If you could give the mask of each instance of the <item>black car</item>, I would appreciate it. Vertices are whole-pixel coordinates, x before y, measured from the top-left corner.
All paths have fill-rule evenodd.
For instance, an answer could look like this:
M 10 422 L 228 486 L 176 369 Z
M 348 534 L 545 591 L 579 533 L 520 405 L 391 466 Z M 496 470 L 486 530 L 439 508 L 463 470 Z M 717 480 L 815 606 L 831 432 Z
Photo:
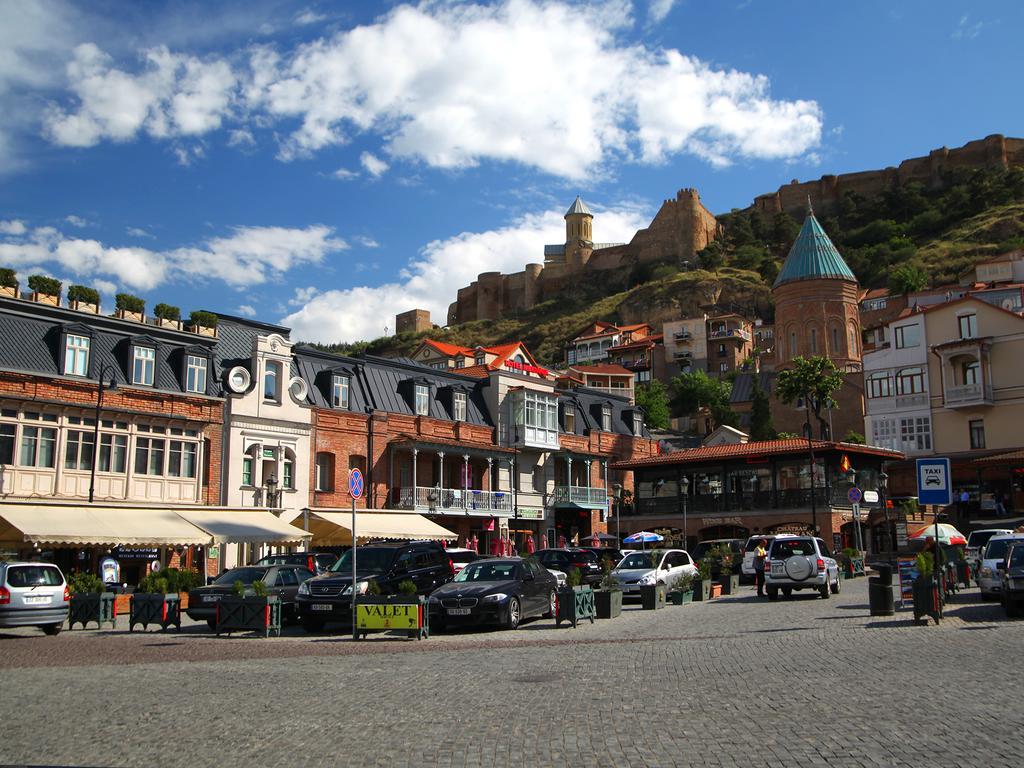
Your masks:
M 624 556 L 620 549 L 609 547 L 596 547 L 588 546 L 580 548 L 594 553 L 602 567 L 605 559 L 610 559 L 613 568 L 619 563 Z
M 425 595 L 454 578 L 454 566 L 440 544 L 433 541 L 416 541 L 404 543 L 381 543 L 358 547 L 356 554 L 356 591 L 361 594 L 368 592 L 370 581 L 375 582 L 382 594 L 398 594 L 398 584 L 409 579 L 416 585 L 417 594 Z M 296 598 L 301 623 L 304 629 L 310 632 L 320 631 L 329 622 L 352 628 L 352 550 L 348 550 L 327 573 L 316 577 L 303 584 Z
M 557 609 L 557 583 L 554 575 L 532 558 L 495 558 L 468 563 L 456 576 L 453 581 L 433 591 L 429 598 L 430 624 L 433 629 L 474 624 L 498 624 L 507 629 L 515 629 L 523 619 L 538 616 L 551 618 Z
M 295 600 L 298 589 L 303 582 L 314 577 L 314 573 L 302 565 L 277 565 L 259 566 L 254 565 L 237 567 L 227 571 L 217 578 L 212 584 L 194 589 L 189 592 L 189 603 L 186 613 L 192 620 L 205 620 L 212 629 L 215 625 L 217 604 L 222 597 L 233 594 L 235 581 L 240 581 L 248 588 L 256 581 L 263 581 L 267 588 L 268 594 L 279 596 L 282 604 L 282 620 L 295 620 L 297 616 Z
M 718 579 L 721 574 L 721 559 L 709 555 L 713 550 L 722 548 L 730 550 L 731 555 L 730 574 L 741 576 L 745 539 L 716 539 L 703 541 L 697 544 L 692 554 L 693 561 L 699 562 L 706 558 L 710 559 L 712 577 Z
M 571 569 L 575 569 L 580 572 L 583 584 L 590 585 L 600 582 L 603 577 L 603 570 L 597 556 L 587 548 L 562 548 L 540 549 L 535 552 L 533 556 L 547 569 L 561 571 L 568 575 Z
M 301 565 L 317 574 L 326 573 L 338 561 L 338 555 L 327 552 L 297 552 L 293 553 L 282 553 L 264 556 L 251 565 L 262 566 L 290 564 Z

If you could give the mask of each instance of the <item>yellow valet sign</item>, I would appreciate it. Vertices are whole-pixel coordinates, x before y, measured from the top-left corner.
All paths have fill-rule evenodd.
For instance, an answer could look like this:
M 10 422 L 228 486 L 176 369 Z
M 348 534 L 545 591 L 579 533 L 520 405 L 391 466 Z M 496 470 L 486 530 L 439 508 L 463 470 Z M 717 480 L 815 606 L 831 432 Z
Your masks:
M 357 626 L 359 630 L 412 630 L 419 629 L 422 625 L 422 616 L 423 606 L 419 604 L 402 603 L 382 604 L 365 604 L 360 600 L 357 604 Z

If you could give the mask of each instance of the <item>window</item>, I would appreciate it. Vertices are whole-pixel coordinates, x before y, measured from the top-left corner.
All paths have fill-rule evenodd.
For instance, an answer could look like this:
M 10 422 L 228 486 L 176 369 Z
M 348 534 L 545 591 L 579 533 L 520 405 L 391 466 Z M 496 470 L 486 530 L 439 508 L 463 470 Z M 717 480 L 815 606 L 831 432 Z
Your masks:
M 920 344 L 920 329 L 918 325 L 912 325 L 898 326 L 894 329 L 895 343 L 897 349 L 915 347 Z
M 575 434 L 575 408 L 570 404 L 564 405 L 563 420 L 564 432 L 571 434 Z
M 601 408 L 601 427 L 602 431 L 609 432 L 612 430 L 612 418 L 611 407 L 607 405 L 603 405 Z
M 635 373 L 634 377 L 635 383 L 640 384 L 647 383 L 651 381 L 651 370 L 640 370 Z
M 242 486 L 253 486 L 253 473 L 254 461 L 251 456 L 243 457 L 242 470 Z
M 171 477 L 181 477 L 192 478 L 196 477 L 197 455 L 197 444 L 184 441 L 170 440 L 167 470 L 167 475 Z
M 91 470 L 95 442 L 93 432 L 69 430 L 66 437 L 64 468 L 74 470 Z
M 207 369 L 208 361 L 204 356 L 191 355 L 187 355 L 186 368 L 186 390 L 190 392 L 206 394 Z
M 152 386 L 154 382 L 155 350 L 150 347 L 138 347 L 134 347 L 133 360 L 133 374 L 132 383 L 141 385 Z
M 286 450 L 282 465 L 282 488 L 291 490 L 295 488 L 294 481 L 294 454 Z
M 721 362 L 720 364 L 719 371 L 722 372 L 726 372 L 729 370 L 729 366 L 728 362 Z
M 466 393 L 462 392 L 453 392 L 453 418 L 457 421 L 466 421 L 467 402 Z
M 264 380 L 264 400 L 279 401 L 279 382 L 281 365 L 277 362 L 267 362 L 265 367 Z
M 512 394 L 512 423 L 517 428 L 512 440 L 516 442 L 524 441 L 533 444 L 558 446 L 558 403 L 554 397 L 538 392 L 526 390 L 520 390 Z M 524 430 L 517 429 L 523 426 Z
M 924 393 L 924 376 L 923 371 L 920 367 L 902 369 L 897 372 L 896 381 L 896 391 L 898 395 L 906 395 Z
M 12 424 L 0 424 L 0 465 L 8 465 L 13 464 L 16 425 Z
M 55 455 L 57 432 L 54 428 L 23 426 L 20 449 L 19 464 L 25 466 L 51 468 L 55 467 Z
M 474 360 L 475 365 L 480 366 L 484 365 L 486 361 L 485 355 L 482 353 L 477 353 Z
M 644 423 L 642 414 L 638 412 L 633 412 L 633 434 L 640 437 L 643 433 Z
M 961 370 L 962 377 L 964 385 L 976 385 L 980 383 L 980 364 L 976 361 L 963 363 Z
M 332 378 L 332 394 L 331 403 L 333 408 L 349 409 L 349 396 L 350 380 L 348 376 L 342 375 L 334 375 Z
M 984 420 L 973 420 L 969 422 L 970 444 L 971 449 L 984 449 L 986 446 L 985 441 Z
M 166 441 L 162 439 L 140 437 L 136 439 L 135 462 L 134 472 L 138 475 L 150 475 L 159 476 L 164 474 L 164 460 L 166 445 Z
M 888 397 L 892 395 L 892 380 L 888 373 L 874 373 L 869 376 L 867 384 L 868 398 L 875 398 Z
M 875 419 L 872 423 L 872 434 L 871 444 L 880 447 L 896 449 L 896 421 L 893 419 Z
M 914 418 L 900 418 L 900 436 L 901 444 L 900 449 L 904 451 L 922 451 L 931 450 L 930 417 L 918 417 Z
M 455 369 L 461 369 L 465 367 L 465 358 L 460 356 L 455 359 Z
M 798 350 L 797 335 L 795 331 L 790 331 L 790 337 L 789 356 L 794 357 L 798 355 Z
M 977 337 L 977 315 L 973 314 L 963 315 L 958 317 L 959 334 L 961 339 L 968 339 Z
M 116 435 L 103 433 L 100 437 L 100 450 L 97 465 L 97 470 L 103 472 L 125 473 L 126 467 L 127 445 L 127 435 Z
M 718 346 L 718 357 L 725 357 L 727 354 L 726 344 L 720 343 Z
M 423 384 L 415 384 L 415 414 L 424 416 L 429 414 L 428 386 Z
M 87 376 L 89 368 L 89 361 L 90 339 L 84 336 L 68 334 L 66 337 L 64 373 L 68 375 Z
M 855 357 L 857 353 L 857 335 L 855 326 L 851 324 L 849 328 L 848 349 L 848 357 Z M 885 329 L 883 326 L 880 330 L 881 336 L 881 340 L 884 341 Z
M 333 454 L 328 452 L 318 452 L 316 455 L 314 486 L 315 491 L 334 491 L 334 466 L 335 462 Z
M 816 354 L 818 350 L 817 335 L 817 328 L 810 328 L 810 350 L 811 354 Z

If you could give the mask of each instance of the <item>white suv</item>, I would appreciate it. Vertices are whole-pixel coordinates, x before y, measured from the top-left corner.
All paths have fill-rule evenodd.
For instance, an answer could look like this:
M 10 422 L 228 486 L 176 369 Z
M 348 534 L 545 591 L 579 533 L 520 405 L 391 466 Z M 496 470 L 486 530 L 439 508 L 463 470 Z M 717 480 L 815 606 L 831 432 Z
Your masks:
M 977 580 L 982 600 L 996 599 L 1000 597 L 1002 590 L 1002 575 L 996 565 L 1004 560 L 1010 545 L 1014 543 L 1024 541 L 1024 534 L 1012 534 L 995 535 L 990 538 L 983 549 L 981 554 L 977 571 Z
M 48 635 L 55 635 L 60 632 L 69 610 L 69 591 L 63 575 L 56 565 L 39 562 L 0 563 L 0 627 L 38 626 Z
M 767 594 L 770 600 L 776 600 L 780 589 L 787 598 L 795 590 L 816 589 L 824 600 L 840 592 L 841 585 L 837 561 L 830 556 L 828 548 L 822 539 L 805 536 L 793 536 L 784 538 L 777 538 L 772 542 L 766 563 L 765 578 Z
M 798 534 L 768 534 L 751 536 L 747 541 L 744 550 L 742 565 L 742 574 L 751 577 L 755 576 L 754 561 L 755 551 L 759 542 L 763 540 L 766 542 L 765 550 L 769 549 L 773 541 L 777 538 L 789 538 L 796 537 Z

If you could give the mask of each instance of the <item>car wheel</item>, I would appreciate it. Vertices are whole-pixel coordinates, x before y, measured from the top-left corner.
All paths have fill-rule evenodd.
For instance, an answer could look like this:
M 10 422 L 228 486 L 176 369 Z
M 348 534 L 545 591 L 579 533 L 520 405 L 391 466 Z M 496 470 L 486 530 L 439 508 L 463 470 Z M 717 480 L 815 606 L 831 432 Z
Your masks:
M 548 604 L 548 609 L 546 613 L 542 614 L 542 618 L 549 619 L 554 617 L 557 612 L 557 593 L 552 589 L 549 593 Z
M 216 626 L 216 621 L 214 618 L 210 618 L 206 620 L 206 622 L 210 630 L 215 630 Z
M 839 594 L 841 591 L 841 580 L 837 574 L 836 581 L 832 584 L 831 589 L 833 594 Z
M 829 599 L 831 594 L 830 586 L 827 582 L 819 588 L 819 592 L 822 599 Z
M 52 624 L 40 626 L 46 635 L 52 636 L 56 636 L 61 632 L 63 627 L 60 623 L 57 624 Z
M 521 610 L 519 600 L 515 597 L 511 597 L 508 604 L 505 624 L 505 628 L 512 631 L 518 627 L 521 617 Z
M 789 587 L 783 587 L 782 590 L 783 595 L 787 598 L 791 598 L 793 589 Z
M 301 625 L 304 631 L 308 633 L 314 633 L 322 631 L 324 627 L 324 620 L 316 618 L 303 617 L 301 621 Z
M 766 589 L 769 600 L 774 601 L 778 600 L 778 588 L 774 587 L 767 587 Z

